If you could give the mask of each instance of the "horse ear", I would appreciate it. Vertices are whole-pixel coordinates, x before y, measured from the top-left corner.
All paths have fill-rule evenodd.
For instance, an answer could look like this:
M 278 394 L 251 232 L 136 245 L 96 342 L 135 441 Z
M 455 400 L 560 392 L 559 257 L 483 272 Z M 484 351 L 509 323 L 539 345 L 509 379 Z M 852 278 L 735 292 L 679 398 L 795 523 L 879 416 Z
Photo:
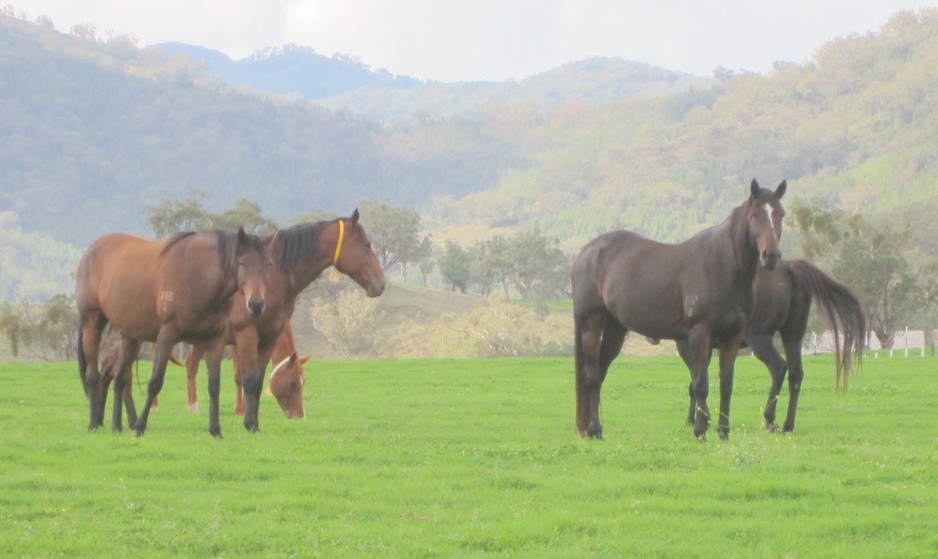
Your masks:
M 356 207 L 351 217 L 351 222 L 353 225 L 357 224 L 357 223 L 359 219 L 359 211 Z
M 311 359 L 311 355 L 307 356 L 306 356 L 300 359 L 300 363 L 303 364 L 304 364 L 310 360 Z
M 298 359 L 298 354 L 295 350 L 290 356 L 289 359 L 290 363 L 295 363 Z
M 237 235 L 238 243 L 242 245 L 245 245 L 247 241 L 247 235 L 242 225 L 238 228 Z
M 751 197 L 754 198 L 758 196 L 760 190 L 760 186 L 755 178 L 754 178 L 751 183 Z
M 778 186 L 775 191 L 775 197 L 780 200 L 784 195 L 787 189 L 787 181 L 783 180 Z

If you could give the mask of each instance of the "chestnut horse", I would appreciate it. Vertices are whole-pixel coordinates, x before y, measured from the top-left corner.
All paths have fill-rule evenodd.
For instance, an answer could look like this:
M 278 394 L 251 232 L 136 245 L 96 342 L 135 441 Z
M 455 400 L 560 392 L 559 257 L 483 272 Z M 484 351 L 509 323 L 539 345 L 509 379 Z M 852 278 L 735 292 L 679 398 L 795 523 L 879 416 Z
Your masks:
M 603 438 L 599 413 L 601 387 L 611 363 L 620 352 L 625 336 L 630 330 L 651 338 L 687 340 L 688 360 L 696 406 L 694 434 L 703 441 L 711 420 L 707 400 L 709 389 L 708 369 L 713 345 L 720 349 L 720 411 L 718 434 L 725 439 L 729 436 L 729 413 L 735 359 L 743 340 L 744 326 L 753 306 L 753 283 L 758 266 L 773 270 L 782 256 L 779 247 L 784 211 L 780 201 L 787 188 L 783 180 L 774 191 L 763 189 L 753 179 L 748 198 L 735 208 L 724 222 L 704 230 L 680 244 L 666 244 L 649 240 L 627 230 L 604 234 L 586 244 L 574 261 L 571 274 L 573 292 L 575 335 L 575 369 L 577 404 L 576 424 L 581 436 Z
M 268 278 L 266 308 L 258 317 L 247 312 L 236 302 L 229 316 L 229 333 L 226 343 L 234 346 L 234 356 L 244 393 L 244 426 L 250 433 L 259 431 L 258 417 L 259 403 L 266 366 L 270 361 L 276 341 L 286 327 L 293 313 L 297 297 L 307 287 L 326 269 L 331 266 L 350 277 L 363 288 L 369 297 L 377 297 L 383 293 L 385 282 L 383 271 L 365 231 L 359 222 L 359 213 L 356 208 L 351 217 L 309 224 L 301 224 L 279 230 L 267 238 L 267 252 L 275 264 Z
M 305 375 L 303 366 L 310 358 L 309 356 L 301 358 L 298 356 L 292 324 L 288 321 L 283 331 L 277 339 L 270 358 L 274 364 L 268 383 L 268 393 L 275 397 L 287 419 L 305 419 L 305 412 L 303 398 L 303 387 L 305 383 Z M 196 384 L 195 380 L 202 352 L 202 348 L 194 347 L 186 363 L 187 374 L 188 408 L 191 413 L 199 413 Z M 244 404 L 240 369 L 236 358 L 233 366 L 236 389 L 235 413 L 240 416 L 244 416 Z
M 237 233 L 218 231 L 180 233 L 163 243 L 125 234 L 109 234 L 93 242 L 82 256 L 76 276 L 76 300 L 79 314 L 78 355 L 80 374 L 89 402 L 90 414 L 89 429 L 96 429 L 102 425 L 107 393 L 107 380 L 100 374 L 98 361 L 102 332 L 108 323 L 121 334 L 118 364 L 114 380 L 113 430 L 122 430 L 122 395 L 131 393 L 124 388 L 130 382 L 132 367 L 143 341 L 155 342 L 153 369 L 146 404 L 137 418 L 131 400 L 127 419 L 135 428 L 138 437 L 145 433 L 150 406 L 162 387 L 167 363 L 173 346 L 180 341 L 205 345 L 208 364 L 211 405 L 209 431 L 214 437 L 222 436 L 218 416 L 219 369 L 228 327 L 228 319 L 236 292 L 246 315 L 257 316 L 264 310 L 268 259 L 262 239 L 239 228 Z

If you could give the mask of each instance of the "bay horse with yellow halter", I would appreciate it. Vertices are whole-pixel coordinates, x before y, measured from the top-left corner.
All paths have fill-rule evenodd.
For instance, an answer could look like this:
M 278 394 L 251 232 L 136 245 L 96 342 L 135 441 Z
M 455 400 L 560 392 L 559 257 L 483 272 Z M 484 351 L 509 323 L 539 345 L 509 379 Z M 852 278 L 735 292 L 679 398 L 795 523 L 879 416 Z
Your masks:
M 286 327 L 294 311 L 296 300 L 300 293 L 331 266 L 351 278 L 363 288 L 369 297 L 381 296 L 385 287 L 384 273 L 365 231 L 360 222 L 357 208 L 350 217 L 309 224 L 301 224 L 279 230 L 267 238 L 267 251 L 274 264 L 267 282 L 267 304 L 263 313 L 255 317 L 234 306 L 229 317 L 229 336 L 227 342 L 233 344 L 244 393 L 244 426 L 250 432 L 257 432 L 259 405 L 266 365 L 270 360 L 277 339 Z
M 749 195 L 724 222 L 704 230 L 680 244 L 666 244 L 650 240 L 628 231 L 617 231 L 605 234 L 589 242 L 575 258 L 571 274 L 574 310 L 575 346 L 576 426 L 582 436 L 602 439 L 600 416 L 600 392 L 610 364 L 620 351 L 627 333 L 633 331 L 650 338 L 686 341 L 695 403 L 694 434 L 703 441 L 711 419 L 707 401 L 709 386 L 708 369 L 713 346 L 720 349 L 720 410 L 718 432 L 724 440 L 729 434 L 729 411 L 735 359 L 743 341 L 744 326 L 753 306 L 753 283 L 758 266 L 773 270 L 781 258 L 779 246 L 784 211 L 780 201 L 788 186 L 783 180 L 774 191 L 762 188 L 753 179 Z
M 167 363 L 174 345 L 181 341 L 201 345 L 206 349 L 211 403 L 209 430 L 213 436 L 221 437 L 218 409 L 220 363 L 228 329 L 228 319 L 237 293 L 239 312 L 252 317 L 260 316 L 264 309 L 268 261 L 263 240 L 240 229 L 235 233 L 216 231 L 179 233 L 164 243 L 126 234 L 109 234 L 93 242 L 81 257 L 76 276 L 76 300 L 79 314 L 78 355 L 80 374 L 89 402 L 90 415 L 89 429 L 98 429 L 102 424 L 109 380 L 100 374 L 98 359 L 103 329 L 109 324 L 120 333 L 121 338 L 114 382 L 113 430 L 122 430 L 122 395 L 127 395 L 132 369 L 143 341 L 154 341 L 154 362 L 146 403 L 138 418 L 130 400 L 128 419 L 140 437 L 145 431 L 151 405 L 162 387 Z
M 296 300 L 300 293 L 331 266 L 351 278 L 363 288 L 370 298 L 382 295 L 385 285 L 384 274 L 367 234 L 359 222 L 359 213 L 357 208 L 350 217 L 294 226 L 280 229 L 265 239 L 267 254 L 273 264 L 267 279 L 266 303 L 263 312 L 256 316 L 244 310 L 237 296 L 228 318 L 228 336 L 223 342 L 233 346 L 233 356 L 238 368 L 244 395 L 244 427 L 249 432 L 259 432 L 258 412 L 266 365 L 270 362 L 277 339 L 287 326 L 294 311 Z M 193 351 L 203 351 L 207 349 L 194 343 Z

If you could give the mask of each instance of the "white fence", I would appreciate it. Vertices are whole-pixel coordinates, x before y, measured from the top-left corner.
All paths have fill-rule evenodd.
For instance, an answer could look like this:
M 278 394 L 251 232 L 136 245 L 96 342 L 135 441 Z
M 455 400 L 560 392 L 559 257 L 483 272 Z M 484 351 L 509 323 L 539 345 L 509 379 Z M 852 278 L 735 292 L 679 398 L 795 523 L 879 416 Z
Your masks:
M 912 330 L 906 329 L 895 334 L 893 347 L 881 353 L 890 356 L 925 356 L 929 354 L 934 354 L 932 348 L 938 347 L 938 330 L 932 332 L 931 344 L 927 343 L 926 331 L 920 330 Z M 835 350 L 832 332 L 827 331 L 819 335 L 812 333 L 804 337 L 802 352 L 806 354 L 816 354 L 833 353 Z M 882 348 L 878 338 L 871 331 L 866 337 L 866 349 L 870 351 L 877 351 L 876 357 L 879 357 Z

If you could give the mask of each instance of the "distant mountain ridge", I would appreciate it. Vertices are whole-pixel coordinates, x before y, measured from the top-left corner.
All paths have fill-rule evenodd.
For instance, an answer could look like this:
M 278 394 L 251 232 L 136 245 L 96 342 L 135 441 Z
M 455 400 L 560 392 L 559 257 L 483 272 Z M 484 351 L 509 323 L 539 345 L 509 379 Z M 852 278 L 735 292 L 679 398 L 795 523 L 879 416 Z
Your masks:
M 291 44 L 262 49 L 243 59 L 233 60 L 222 52 L 203 47 L 179 43 L 163 43 L 155 45 L 171 57 L 183 54 L 205 65 L 208 73 L 230 84 L 247 86 L 254 90 L 307 99 L 330 108 L 347 110 L 384 119 L 408 117 L 421 112 L 443 117 L 456 114 L 478 112 L 486 103 L 525 100 L 544 108 L 569 100 L 599 103 L 618 98 L 667 95 L 693 88 L 707 88 L 718 84 L 715 80 L 612 57 L 594 57 L 566 64 L 522 80 L 454 82 L 422 81 L 408 76 L 396 75 L 385 69 L 373 70 L 357 56 L 336 54 L 328 58 L 309 47 Z
M 233 60 L 224 53 L 204 47 L 180 43 L 170 42 L 155 45 L 171 57 L 184 54 L 206 65 L 208 73 L 215 76 L 232 85 L 243 85 L 259 91 L 264 91 L 288 96 L 295 95 L 308 99 L 328 98 L 363 87 L 388 87 L 401 89 L 415 86 L 422 82 L 407 76 L 396 76 L 385 70 L 373 71 L 356 57 L 345 55 L 325 56 L 316 52 L 313 48 L 291 44 L 259 50 L 250 56 L 239 60 Z

